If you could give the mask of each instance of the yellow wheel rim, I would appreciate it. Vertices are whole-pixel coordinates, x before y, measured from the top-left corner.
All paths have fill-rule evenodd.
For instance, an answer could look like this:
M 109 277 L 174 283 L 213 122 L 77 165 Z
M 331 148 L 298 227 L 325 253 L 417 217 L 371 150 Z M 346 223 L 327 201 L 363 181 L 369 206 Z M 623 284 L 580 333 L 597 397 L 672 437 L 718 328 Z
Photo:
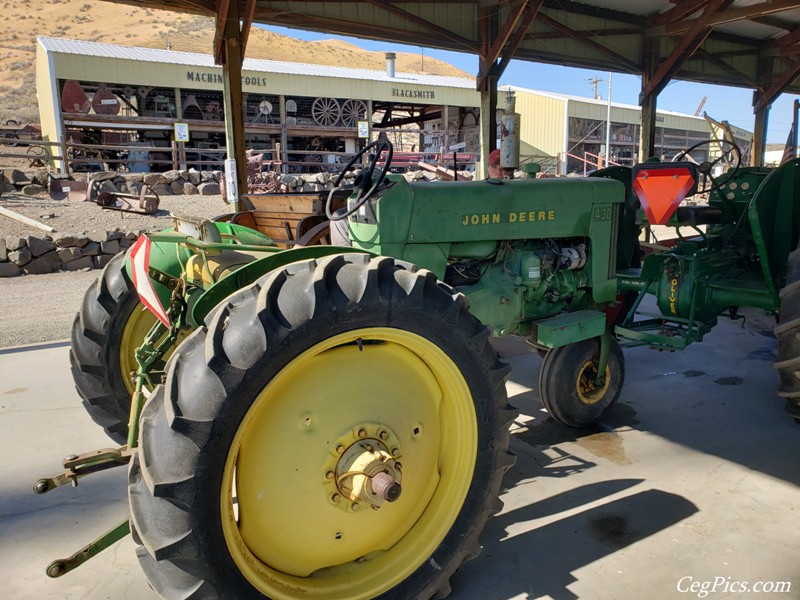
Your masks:
M 123 330 L 119 348 L 119 358 L 120 372 L 126 389 L 131 397 L 135 391 L 135 386 L 131 373 L 137 371 L 138 367 L 135 357 L 136 348 L 141 345 L 145 337 L 157 320 L 154 314 L 144 307 L 143 303 L 137 303 L 127 321 Z M 177 340 L 165 354 L 162 361 L 166 361 L 171 355 L 174 350 L 188 334 L 188 330 L 183 330 L 178 333 Z
M 596 404 L 604 398 L 610 387 L 611 374 L 609 365 L 606 365 L 603 387 L 598 387 L 595 380 L 597 375 L 598 367 L 598 360 L 588 360 L 582 365 L 577 378 L 576 385 L 576 389 L 578 397 L 583 404 L 590 405 Z
M 454 524 L 471 484 L 477 448 L 477 421 L 470 391 L 458 367 L 436 344 L 408 331 L 386 328 L 369 328 L 338 335 L 312 347 L 290 362 L 259 393 L 238 429 L 224 467 L 221 495 L 222 526 L 227 545 L 237 567 L 257 590 L 276 600 L 310 597 L 317 599 L 364 599 L 376 597 L 404 580 L 429 558 Z M 402 466 L 402 494 L 398 500 L 375 509 L 361 499 L 351 500 L 338 491 L 332 467 L 347 454 L 346 447 L 364 437 L 384 447 Z
M 119 349 L 119 363 L 123 381 L 130 396 L 134 394 L 135 388 L 131 375 L 138 367 L 135 358 L 135 350 L 143 341 L 146 335 L 156 321 L 155 315 L 145 308 L 143 304 L 138 303 L 134 308 L 124 327 Z

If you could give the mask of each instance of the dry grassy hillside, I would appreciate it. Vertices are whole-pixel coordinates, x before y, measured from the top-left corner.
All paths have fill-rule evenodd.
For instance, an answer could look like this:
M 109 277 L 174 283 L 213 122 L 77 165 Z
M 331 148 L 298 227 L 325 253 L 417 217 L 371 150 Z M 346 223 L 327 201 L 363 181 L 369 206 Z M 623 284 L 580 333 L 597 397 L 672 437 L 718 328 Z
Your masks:
M 11 118 L 19 122 L 38 121 L 34 77 L 35 40 L 38 35 L 144 47 L 164 48 L 168 39 L 173 50 L 210 53 L 213 36 L 213 23 L 210 19 L 169 12 L 135 8 L 131 6 L 106 2 L 75 0 L 0 0 L 6 27 L 0 28 L 0 124 Z M 383 69 L 385 61 L 383 52 L 370 52 L 344 42 L 332 40 L 308 42 L 255 28 L 251 32 L 247 53 L 248 57 L 374 69 Z M 465 76 L 470 75 L 446 63 L 425 56 L 424 72 L 431 74 Z M 398 53 L 396 69 L 400 72 L 422 72 L 421 55 Z

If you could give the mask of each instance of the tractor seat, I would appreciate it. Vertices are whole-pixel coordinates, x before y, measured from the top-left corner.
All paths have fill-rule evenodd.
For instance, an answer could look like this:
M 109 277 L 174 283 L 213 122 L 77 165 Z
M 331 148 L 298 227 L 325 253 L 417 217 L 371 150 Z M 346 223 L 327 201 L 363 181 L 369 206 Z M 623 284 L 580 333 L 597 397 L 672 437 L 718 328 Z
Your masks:
M 691 226 L 720 224 L 722 221 L 722 209 L 708 206 L 694 206 L 692 207 L 679 207 L 676 211 L 676 218 L 680 226 Z

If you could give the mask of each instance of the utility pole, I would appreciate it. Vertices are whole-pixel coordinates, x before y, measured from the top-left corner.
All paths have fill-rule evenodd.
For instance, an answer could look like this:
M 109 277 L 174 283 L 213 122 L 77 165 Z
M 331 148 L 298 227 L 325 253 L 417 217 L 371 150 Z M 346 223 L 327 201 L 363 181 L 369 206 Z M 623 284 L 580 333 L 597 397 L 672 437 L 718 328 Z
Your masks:
M 593 78 L 587 79 L 588 82 L 593 85 L 593 99 L 597 100 L 598 98 L 599 100 L 598 88 L 598 84 L 604 81 L 602 79 L 595 77 Z

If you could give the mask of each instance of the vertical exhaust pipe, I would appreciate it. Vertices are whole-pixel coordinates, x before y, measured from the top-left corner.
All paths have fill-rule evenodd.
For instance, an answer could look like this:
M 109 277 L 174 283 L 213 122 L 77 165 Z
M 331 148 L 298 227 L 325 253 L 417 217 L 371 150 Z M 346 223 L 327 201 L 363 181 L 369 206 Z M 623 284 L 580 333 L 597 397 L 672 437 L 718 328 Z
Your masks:
M 385 52 L 386 64 L 386 73 L 389 78 L 395 78 L 395 64 L 396 54 L 393 52 Z

